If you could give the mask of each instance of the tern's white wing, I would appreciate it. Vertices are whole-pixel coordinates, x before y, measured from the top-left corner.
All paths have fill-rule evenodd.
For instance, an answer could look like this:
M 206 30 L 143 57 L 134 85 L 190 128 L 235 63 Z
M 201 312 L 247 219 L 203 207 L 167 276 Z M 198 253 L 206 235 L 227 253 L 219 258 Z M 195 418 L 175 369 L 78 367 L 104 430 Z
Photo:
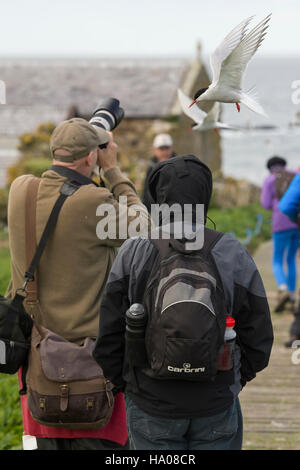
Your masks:
M 194 106 L 190 108 L 189 107 L 193 100 L 183 93 L 181 89 L 176 90 L 178 94 L 178 98 L 180 102 L 183 112 L 195 122 L 199 124 L 201 124 L 206 116 L 208 114 L 202 110 L 197 106 Z
M 238 26 L 237 26 L 226 36 L 222 42 L 216 49 L 213 53 L 210 58 L 210 62 L 213 76 L 212 83 L 216 83 L 218 81 L 221 67 L 222 63 L 226 58 L 235 48 L 241 41 L 245 35 L 247 27 L 253 16 L 252 16 L 242 21 Z
M 221 87 L 224 85 L 238 90 L 242 88 L 242 80 L 249 61 L 253 56 L 265 37 L 268 26 L 267 24 L 271 18 L 271 14 L 270 14 L 248 33 L 223 62 L 221 66 L 219 78 L 219 86 Z
M 226 124 L 222 122 L 216 122 L 216 128 L 221 129 L 238 129 L 237 127 Z
M 218 119 L 220 112 L 220 108 L 221 106 L 219 102 L 215 102 L 211 109 L 210 110 L 207 114 L 207 115 L 203 122 L 203 125 L 210 123 L 215 123 L 219 120 Z

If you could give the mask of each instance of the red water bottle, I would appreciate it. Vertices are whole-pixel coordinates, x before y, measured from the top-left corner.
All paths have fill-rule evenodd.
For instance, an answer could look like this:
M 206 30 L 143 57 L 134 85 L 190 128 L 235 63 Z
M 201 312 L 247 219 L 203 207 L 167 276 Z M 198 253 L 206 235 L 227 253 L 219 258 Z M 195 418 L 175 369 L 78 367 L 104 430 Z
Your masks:
M 233 329 L 235 325 L 235 319 L 227 315 L 226 320 L 226 326 L 224 338 L 224 345 L 220 349 L 218 355 L 218 370 L 222 370 L 224 371 L 229 370 L 233 368 L 233 359 L 235 343 L 236 333 Z

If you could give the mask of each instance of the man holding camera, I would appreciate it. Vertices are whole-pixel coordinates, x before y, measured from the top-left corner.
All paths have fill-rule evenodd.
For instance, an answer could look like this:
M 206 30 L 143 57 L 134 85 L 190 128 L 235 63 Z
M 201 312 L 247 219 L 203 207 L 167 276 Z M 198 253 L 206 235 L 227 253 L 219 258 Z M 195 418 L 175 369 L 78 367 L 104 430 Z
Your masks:
M 38 301 L 32 302 L 25 301 L 25 307 L 37 323 L 51 330 L 69 341 L 80 344 L 88 337 L 96 338 L 98 329 L 100 305 L 108 275 L 116 255 L 116 250 L 128 236 L 128 225 L 138 217 L 141 224 L 147 227 L 150 220 L 146 208 L 141 202 L 131 181 L 123 176 L 117 164 L 117 146 L 111 134 L 81 118 L 75 118 L 63 122 L 57 126 L 51 137 L 50 146 L 53 158 L 53 166 L 41 176 L 37 195 L 36 216 L 36 238 L 39 240 L 53 206 L 59 195 L 60 188 L 67 180 L 76 182 L 79 187 L 76 192 L 67 199 L 62 208 L 54 231 L 47 244 L 38 267 L 37 277 L 38 283 Z M 54 450 L 61 449 L 110 449 L 123 448 L 127 441 L 126 421 L 123 394 L 116 394 L 113 414 L 108 424 L 99 430 L 73 430 L 44 426 L 33 421 L 26 404 L 26 395 L 21 396 L 24 428 L 25 434 L 37 437 L 37 448 Z M 8 220 L 12 273 L 12 278 L 6 295 L 11 298 L 24 281 L 23 276 L 27 267 L 25 241 L 25 204 L 27 191 L 34 179 L 34 175 L 23 175 L 14 180 L 10 190 L 8 210 Z M 116 228 L 106 236 L 101 237 L 96 227 L 103 218 L 104 213 L 99 217 L 99 209 L 104 204 L 109 210 L 108 225 Z M 104 179 L 110 184 L 110 190 L 105 187 L 99 187 L 91 178 L 96 167 L 102 169 Z M 120 196 L 127 197 L 127 206 L 118 202 Z M 119 226 L 123 226 L 123 237 L 119 236 Z M 134 205 L 136 210 L 134 215 L 129 208 Z

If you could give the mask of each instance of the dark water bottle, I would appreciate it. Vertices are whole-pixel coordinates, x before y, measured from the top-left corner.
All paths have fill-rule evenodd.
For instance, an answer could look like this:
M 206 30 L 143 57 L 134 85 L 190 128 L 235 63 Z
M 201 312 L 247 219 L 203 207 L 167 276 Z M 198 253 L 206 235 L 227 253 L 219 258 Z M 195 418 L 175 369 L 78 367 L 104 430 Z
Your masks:
M 142 304 L 136 303 L 130 306 L 126 313 L 126 330 L 129 334 L 131 336 L 140 338 L 145 336 L 145 329 L 147 322 L 147 315 Z
M 126 331 L 125 335 L 126 339 L 126 349 L 129 360 L 133 366 L 145 366 L 147 363 L 147 358 L 145 342 L 145 332 L 148 318 L 146 313 L 142 304 L 136 303 L 131 305 L 129 309 L 126 312 Z
M 218 355 L 218 370 L 226 371 L 232 369 L 234 364 L 234 359 L 233 361 L 235 343 L 236 333 L 234 330 L 235 322 L 234 318 L 227 316 L 226 319 L 226 326 L 224 338 L 224 345 L 220 349 Z

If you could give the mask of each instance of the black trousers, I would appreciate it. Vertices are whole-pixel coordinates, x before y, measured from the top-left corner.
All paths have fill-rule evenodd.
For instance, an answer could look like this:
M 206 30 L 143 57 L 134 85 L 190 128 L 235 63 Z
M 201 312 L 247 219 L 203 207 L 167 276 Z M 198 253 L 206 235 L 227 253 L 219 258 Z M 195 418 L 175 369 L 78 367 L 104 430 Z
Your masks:
M 123 446 L 115 442 L 103 439 L 91 438 L 76 438 L 72 439 L 66 438 L 37 438 L 37 444 L 38 450 L 128 450 L 129 446 L 128 442 Z

